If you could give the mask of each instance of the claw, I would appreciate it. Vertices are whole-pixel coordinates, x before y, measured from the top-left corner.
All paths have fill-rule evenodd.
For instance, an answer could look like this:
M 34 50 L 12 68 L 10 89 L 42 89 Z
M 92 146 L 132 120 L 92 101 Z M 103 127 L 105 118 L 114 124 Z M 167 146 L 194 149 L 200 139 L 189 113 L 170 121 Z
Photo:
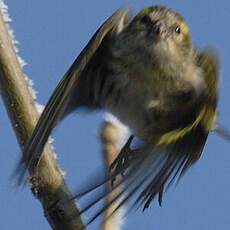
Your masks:
M 113 171 L 114 169 L 114 174 L 115 174 L 114 178 L 111 179 L 111 184 L 112 188 L 116 179 L 116 175 L 120 174 L 123 177 L 125 177 L 125 175 L 124 173 L 126 169 L 130 162 L 130 160 L 132 157 L 133 150 L 130 149 L 130 146 L 132 141 L 134 137 L 135 136 L 131 135 L 126 143 L 115 160 L 112 163 L 109 168 L 109 172 Z
M 121 150 L 117 157 L 116 158 L 112 163 L 109 168 L 110 172 L 111 171 L 117 166 L 121 164 L 124 164 L 126 160 L 126 158 L 129 154 L 131 151 L 130 146 L 132 141 L 134 137 L 135 136 L 131 135 L 128 140 L 124 146 Z

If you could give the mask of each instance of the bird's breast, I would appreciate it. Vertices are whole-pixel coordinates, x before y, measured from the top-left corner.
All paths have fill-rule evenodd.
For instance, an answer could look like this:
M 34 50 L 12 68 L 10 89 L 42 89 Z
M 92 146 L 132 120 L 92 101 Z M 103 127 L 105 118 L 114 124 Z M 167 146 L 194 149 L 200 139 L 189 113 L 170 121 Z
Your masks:
M 157 96 L 154 92 L 154 88 L 149 85 L 144 76 L 134 77 L 132 79 L 126 80 L 127 76 L 123 76 L 123 81 L 122 77 L 118 77 L 116 82 L 114 84 L 114 92 L 107 99 L 105 104 L 105 108 L 120 120 L 123 124 L 127 125 L 132 132 L 141 139 L 145 139 L 147 133 L 150 133 L 155 124 L 156 119 L 154 117 L 154 107 L 158 105 L 158 100 Z

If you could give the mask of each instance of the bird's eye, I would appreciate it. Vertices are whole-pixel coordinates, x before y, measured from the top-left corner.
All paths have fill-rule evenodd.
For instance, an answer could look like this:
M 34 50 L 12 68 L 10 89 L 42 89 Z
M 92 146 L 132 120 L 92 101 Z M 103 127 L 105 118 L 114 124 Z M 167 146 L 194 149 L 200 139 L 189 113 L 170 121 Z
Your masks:
M 141 18 L 141 22 L 144 24 L 151 24 L 151 20 L 149 16 L 147 15 L 146 15 Z
M 181 28 L 178 26 L 175 27 L 175 32 L 178 34 L 182 33 L 181 32 Z

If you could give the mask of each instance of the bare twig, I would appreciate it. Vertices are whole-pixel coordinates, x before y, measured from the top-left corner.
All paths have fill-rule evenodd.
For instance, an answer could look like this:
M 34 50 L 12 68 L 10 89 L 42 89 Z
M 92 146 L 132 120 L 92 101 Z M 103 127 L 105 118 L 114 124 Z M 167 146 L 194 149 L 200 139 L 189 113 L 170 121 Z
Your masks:
M 21 148 L 22 148 L 30 135 L 35 125 L 39 115 L 35 107 L 34 101 L 30 93 L 23 73 L 17 59 L 12 43 L 11 39 L 5 25 L 2 15 L 0 11 L 0 84 L 2 97 L 16 135 Z M 57 202 L 61 200 L 70 200 L 71 195 L 63 179 L 63 177 L 51 149 L 50 144 L 45 147 L 44 153 L 38 168 L 38 178 L 36 178 L 36 194 L 43 207 L 46 218 L 53 229 L 66 229 L 64 230 L 83 229 L 83 225 L 77 208 L 73 202 Z
M 110 122 L 105 121 L 102 126 L 101 131 L 101 141 L 102 143 L 105 162 L 105 164 L 108 168 L 117 156 L 119 152 L 118 144 L 120 141 L 121 136 L 119 130 L 120 132 L 119 128 Z M 115 213 L 111 216 L 111 214 L 118 204 L 115 201 L 105 212 L 104 216 L 104 220 L 102 226 L 102 230 L 117 230 L 121 229 L 122 219 L 122 214 L 121 216 L 122 209 Z M 118 192 L 119 194 L 119 189 L 116 189 L 116 191 L 114 191 L 107 196 L 107 201 L 109 204 L 111 200 L 115 197 Z M 110 186 L 110 184 L 107 185 Z

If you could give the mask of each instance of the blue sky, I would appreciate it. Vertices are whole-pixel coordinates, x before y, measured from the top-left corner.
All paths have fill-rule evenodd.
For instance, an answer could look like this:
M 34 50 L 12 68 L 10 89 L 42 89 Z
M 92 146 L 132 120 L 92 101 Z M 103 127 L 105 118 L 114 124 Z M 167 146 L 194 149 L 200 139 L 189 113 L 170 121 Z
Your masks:
M 105 0 L 101 1 L 49 0 L 32 1 L 24 0 L 17 1 L 13 0 L 6 0 L 12 20 L 11 26 L 15 32 L 16 38 L 19 42 L 20 55 L 29 63 L 23 70 L 35 82 L 35 88 L 38 92 L 38 102 L 45 104 L 61 77 L 101 23 L 117 9 L 122 6 L 129 6 L 133 8 L 134 12 L 138 12 L 141 8 L 156 4 L 155 1 L 140 0 L 132 1 L 111 1 Z M 170 230 L 174 229 L 197 230 L 204 230 L 229 229 L 230 223 L 229 215 L 230 211 L 230 163 L 230 144 L 213 134 L 209 138 L 200 161 L 188 172 L 176 187 L 172 187 L 166 194 L 162 209 L 155 202 L 150 209 L 143 213 L 139 211 L 128 216 L 122 229 L 153 229 Z M 157 4 L 164 4 L 176 10 L 185 17 L 191 28 L 194 44 L 200 48 L 209 47 L 216 48 L 220 57 L 221 75 L 220 99 L 219 104 L 220 122 L 230 128 L 230 109 L 229 105 L 230 91 L 230 80 L 229 76 L 230 70 L 230 31 L 229 27 L 230 13 L 230 2 L 226 0 L 221 1 L 221 4 L 214 0 L 192 1 L 173 0 L 169 1 L 158 1 Z M 0 229 L 24 229 L 43 230 L 50 229 L 43 215 L 39 202 L 34 199 L 28 188 L 22 190 L 14 187 L 10 178 L 20 151 L 4 107 L 1 100 L 0 113 L 0 215 Z M 64 121 L 54 132 L 56 151 L 58 155 L 58 160 L 61 166 L 67 173 L 66 179 L 71 189 L 75 188 L 85 180 L 97 168 L 102 166 L 102 162 L 98 137 L 98 130 L 103 117 L 102 113 L 88 115 L 77 114 Z M 98 229 L 97 225 L 92 225 L 89 229 Z

